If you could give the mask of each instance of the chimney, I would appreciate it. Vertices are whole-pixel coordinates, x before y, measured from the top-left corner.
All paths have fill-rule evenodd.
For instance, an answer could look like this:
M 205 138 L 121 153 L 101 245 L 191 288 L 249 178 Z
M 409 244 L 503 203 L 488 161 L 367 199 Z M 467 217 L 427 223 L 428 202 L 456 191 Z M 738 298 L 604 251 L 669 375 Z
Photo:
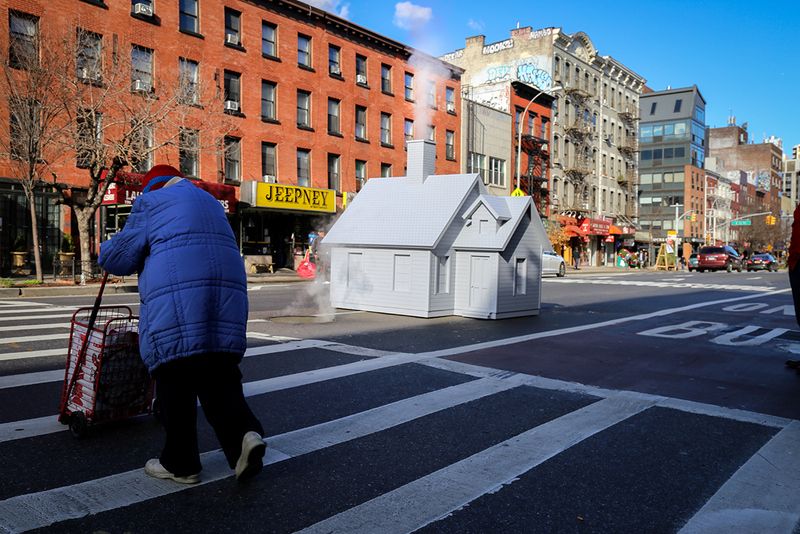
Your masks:
M 407 143 L 408 152 L 407 159 L 407 177 L 410 183 L 422 184 L 427 177 L 435 173 L 436 146 L 433 142 L 426 140 L 412 140 Z

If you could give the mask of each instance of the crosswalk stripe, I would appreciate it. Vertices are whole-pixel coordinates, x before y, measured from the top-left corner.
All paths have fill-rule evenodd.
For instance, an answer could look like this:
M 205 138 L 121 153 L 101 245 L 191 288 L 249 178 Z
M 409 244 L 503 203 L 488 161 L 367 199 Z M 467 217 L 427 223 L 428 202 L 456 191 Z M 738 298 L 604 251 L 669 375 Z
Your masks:
M 544 282 L 564 284 L 586 284 L 652 287 L 686 289 L 706 289 L 769 292 L 775 291 L 776 287 L 768 286 L 725 284 L 697 283 L 695 282 L 667 282 L 635 280 L 604 279 L 592 278 L 594 279 L 562 278 L 554 279 L 543 279 Z
M 154 479 L 145 475 L 141 468 L 69 486 L 12 497 L 0 502 L 0 532 L 20 532 L 119 508 L 190 488 L 167 481 Z M 517 386 L 513 381 L 485 379 L 452 386 L 392 403 L 342 418 L 267 438 L 268 447 L 265 465 L 273 464 L 299 455 L 317 451 L 389 428 L 418 418 Z M 201 485 L 233 476 L 220 449 L 201 454 L 203 466 Z
M 29 301 L 0 301 L 0 308 L 20 307 L 31 306 L 50 306 L 50 304 L 46 303 L 35 302 Z
M 0 376 L 0 389 L 25 386 L 45 383 L 63 381 L 65 373 L 64 369 L 57 370 L 45 371 L 4 376 Z
M 46 357 L 62 355 L 60 356 L 66 356 L 67 350 L 66 346 L 61 348 L 29 351 L 24 351 L 0 354 L 0 361 L 7 361 L 21 359 L 25 359 Z
M 56 334 L 40 334 L 32 336 L 24 336 L 8 338 L 0 338 L 0 345 L 30 342 L 41 341 L 47 341 L 64 339 L 68 339 L 71 335 L 68 333 L 60 333 Z
M 35 324 L 19 325 L 0 327 L 0 332 L 7 331 L 17 331 L 36 330 L 45 329 L 66 328 L 70 328 L 71 323 L 60 323 L 56 324 Z M 0 337 L 0 343 L 2 340 Z
M 800 519 L 800 458 L 796 452 L 800 437 L 800 422 L 794 421 L 770 440 L 729 478 L 684 527 L 680 530 L 680 534 L 690 534 L 734 532 L 794 532 Z
M 50 314 L 33 316 L 17 317 L 0 317 L 0 322 L 5 322 L 36 319 L 34 320 L 42 319 L 65 318 L 70 318 L 73 316 L 74 312 L 70 313 L 60 314 Z
M 79 307 L 67 306 L 55 306 L 51 307 L 41 307 L 37 309 L 10 309 L 12 310 L 4 309 L 0 309 L 0 314 L 6 315 L 13 314 L 20 314 L 45 312 L 58 311 L 65 311 L 72 310 L 73 312 Z M 31 317 L 37 317 L 35 314 Z
M 300 531 L 307 534 L 336 532 L 361 533 L 405 533 L 414 531 L 466 505 L 479 497 L 504 485 L 570 447 L 652 406 L 653 402 L 647 402 L 621 394 L 595 403 L 550 421 L 371 500 L 340 513 Z

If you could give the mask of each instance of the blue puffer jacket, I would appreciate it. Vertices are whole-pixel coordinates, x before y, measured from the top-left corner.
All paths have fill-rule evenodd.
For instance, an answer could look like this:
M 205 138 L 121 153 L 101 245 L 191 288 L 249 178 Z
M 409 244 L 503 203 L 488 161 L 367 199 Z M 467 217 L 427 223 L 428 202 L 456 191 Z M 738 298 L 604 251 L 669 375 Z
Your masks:
M 204 352 L 220 352 L 243 354 L 246 348 L 246 329 L 248 306 L 245 271 L 232 230 L 220 203 L 209 194 L 185 179 L 172 185 L 143 194 L 135 202 L 123 230 L 102 244 L 98 262 L 106 271 L 118 275 L 127 275 L 139 271 L 139 291 L 141 302 L 139 336 L 141 358 L 151 372 L 161 364 L 176 359 Z

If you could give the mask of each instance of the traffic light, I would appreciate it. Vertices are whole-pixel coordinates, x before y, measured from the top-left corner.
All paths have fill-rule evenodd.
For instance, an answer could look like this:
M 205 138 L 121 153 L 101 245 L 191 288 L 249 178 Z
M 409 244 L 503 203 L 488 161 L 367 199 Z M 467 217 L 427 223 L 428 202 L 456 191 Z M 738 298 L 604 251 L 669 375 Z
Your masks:
M 776 217 L 771 215 L 767 215 L 766 218 L 766 224 L 769 225 L 775 225 L 776 223 Z
M 695 212 L 693 212 L 690 218 L 691 222 L 697 222 L 697 213 Z

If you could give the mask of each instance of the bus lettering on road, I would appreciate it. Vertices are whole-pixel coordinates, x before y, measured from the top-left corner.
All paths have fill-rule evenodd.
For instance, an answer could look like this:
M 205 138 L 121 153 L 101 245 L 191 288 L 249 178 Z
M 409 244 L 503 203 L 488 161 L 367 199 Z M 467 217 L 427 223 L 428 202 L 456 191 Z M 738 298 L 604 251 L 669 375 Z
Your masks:
M 679 324 L 664 326 L 640 332 L 637 335 L 675 339 L 687 339 L 707 335 L 712 332 L 720 332 L 732 327 L 725 323 L 705 321 L 688 321 Z M 790 329 L 782 328 L 773 328 L 758 336 L 748 335 L 762 329 L 760 326 L 747 325 L 719 335 L 710 339 L 712 343 L 728 346 L 755 346 L 763 344 L 786 333 Z

